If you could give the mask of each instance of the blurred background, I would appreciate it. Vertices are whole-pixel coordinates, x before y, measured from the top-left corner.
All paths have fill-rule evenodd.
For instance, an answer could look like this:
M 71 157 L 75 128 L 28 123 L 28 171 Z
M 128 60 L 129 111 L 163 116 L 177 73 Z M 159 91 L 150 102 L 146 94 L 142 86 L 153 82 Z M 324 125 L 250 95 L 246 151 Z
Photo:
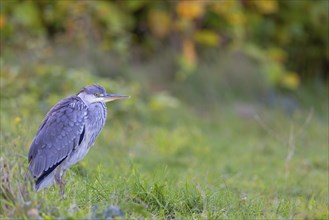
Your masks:
M 286 96 L 294 96 L 302 86 L 328 86 L 329 53 L 328 48 L 328 1 L 324 0 L 313 2 L 305 0 L 296 1 L 264 0 L 239 0 L 161 1 L 138 0 L 132 1 L 91 1 L 3 0 L 1 4 L 0 26 L 1 34 L 1 72 L 2 78 L 1 89 L 7 92 L 12 82 L 23 84 L 19 88 L 24 90 L 30 77 L 48 84 L 41 92 L 54 94 L 53 83 L 60 91 L 65 84 L 52 81 L 44 82 L 42 78 L 58 76 L 60 82 L 73 78 L 72 71 L 90 74 L 109 79 L 120 80 L 133 84 L 147 86 L 153 91 L 168 91 L 187 100 L 202 99 L 207 102 L 215 102 L 222 98 L 234 98 L 230 95 L 251 95 L 270 103 L 277 101 L 277 91 Z M 297 100 L 288 99 L 285 108 L 294 108 Z
M 290 114 L 299 108 L 310 105 L 326 112 L 326 106 L 320 98 L 327 98 L 329 54 L 328 43 L 328 1 L 324 0 L 315 1 L 242 0 L 158 1 L 141 0 L 127 1 L 91 1 L 3 0 L 0 5 L 1 55 L 1 98 L 9 98 L 27 91 L 36 96 L 31 98 L 49 99 L 53 96 L 70 93 L 87 84 L 98 83 L 92 76 L 110 80 L 115 85 L 103 86 L 112 89 L 121 82 L 130 88 L 129 93 L 137 99 L 154 97 L 156 104 L 149 100 L 150 108 L 162 108 L 156 105 L 172 105 L 177 97 L 195 107 L 199 104 L 217 105 L 224 101 L 235 101 L 252 99 L 271 106 L 279 106 Z M 89 75 L 92 79 L 86 79 L 83 75 Z
M 1 142 L 2 147 L 15 146 L 9 155 L 17 155 L 25 166 L 25 157 L 34 134 L 43 117 L 50 107 L 62 98 L 77 92 L 85 85 L 101 84 L 110 92 L 130 95 L 131 99 L 108 104 L 110 119 L 96 143 L 98 150 L 94 150 L 87 156 L 98 160 L 85 159 L 77 168 L 78 172 L 94 168 L 100 164 L 116 168 L 123 173 L 129 173 L 129 159 L 140 168 L 143 174 L 152 176 L 157 169 L 168 165 L 173 182 L 192 176 L 197 180 L 204 180 L 204 173 L 209 173 L 207 181 L 215 186 L 219 178 L 232 178 L 226 182 L 244 190 L 258 192 L 259 181 L 265 181 L 263 190 L 273 187 L 280 192 L 280 184 L 275 181 L 287 180 L 292 187 L 282 186 L 282 190 L 289 196 L 322 195 L 320 202 L 324 200 L 323 194 L 328 194 L 325 184 L 328 180 L 325 174 L 328 167 L 328 89 L 329 75 L 328 22 L 329 1 L 289 0 L 221 0 L 169 1 L 137 0 L 126 1 L 118 0 L 91 1 L 83 0 L 0 0 L 1 64 Z M 303 169 L 315 174 L 310 178 L 318 180 L 299 185 L 312 174 L 305 174 Z M 318 194 L 308 190 L 318 188 Z M 289 181 L 289 173 L 296 175 Z M 105 148 L 110 156 L 104 157 Z M 307 217 L 316 218 L 316 214 Z

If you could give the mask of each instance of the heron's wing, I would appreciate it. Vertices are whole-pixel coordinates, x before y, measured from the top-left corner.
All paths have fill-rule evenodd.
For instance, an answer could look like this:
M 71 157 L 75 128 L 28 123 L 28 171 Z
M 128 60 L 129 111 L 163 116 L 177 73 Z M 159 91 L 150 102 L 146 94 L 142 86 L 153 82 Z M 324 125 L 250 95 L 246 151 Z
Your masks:
M 28 156 L 29 166 L 29 170 L 34 178 L 39 178 L 43 175 L 46 175 L 56 168 L 72 151 L 76 147 L 80 144 L 85 134 L 85 120 L 87 113 L 87 107 L 79 97 L 71 96 L 59 102 L 48 112 L 37 133 L 31 145 Z

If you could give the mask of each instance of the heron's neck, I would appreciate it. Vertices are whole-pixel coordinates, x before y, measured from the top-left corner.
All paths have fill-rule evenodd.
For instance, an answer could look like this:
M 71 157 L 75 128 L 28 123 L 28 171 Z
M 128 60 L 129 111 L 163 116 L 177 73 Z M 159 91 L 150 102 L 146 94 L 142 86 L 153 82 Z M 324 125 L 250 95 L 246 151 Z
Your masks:
M 90 95 L 86 95 L 85 93 L 81 93 L 77 95 L 84 103 L 88 106 L 94 103 L 95 103 L 95 97 L 94 97 Z

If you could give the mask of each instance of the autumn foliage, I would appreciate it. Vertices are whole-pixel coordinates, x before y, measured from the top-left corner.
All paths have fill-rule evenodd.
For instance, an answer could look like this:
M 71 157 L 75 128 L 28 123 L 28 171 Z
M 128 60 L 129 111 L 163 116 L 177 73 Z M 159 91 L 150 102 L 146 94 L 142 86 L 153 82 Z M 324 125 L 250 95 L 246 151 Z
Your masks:
M 264 72 L 273 84 L 279 84 L 290 89 L 296 89 L 302 80 L 319 78 L 323 80 L 328 79 L 328 65 L 329 61 L 328 42 L 328 16 L 329 4 L 327 0 L 311 1 L 304 0 L 296 1 L 272 0 L 199 0 L 153 1 L 149 0 L 127 1 L 114 0 L 110 1 L 83 1 L 11 0 L 1 2 L 0 27 L 2 44 L 26 44 L 20 36 L 24 36 L 28 39 L 35 40 L 45 39 L 58 42 L 67 42 L 82 47 L 92 42 L 101 50 L 118 53 L 122 56 L 132 56 L 131 49 L 136 48 L 149 55 L 157 53 L 164 47 L 170 47 L 177 50 L 177 60 L 180 67 L 186 71 L 180 78 L 184 79 L 197 67 L 202 58 L 200 51 L 209 49 L 228 50 L 238 50 L 257 60 L 264 68 Z

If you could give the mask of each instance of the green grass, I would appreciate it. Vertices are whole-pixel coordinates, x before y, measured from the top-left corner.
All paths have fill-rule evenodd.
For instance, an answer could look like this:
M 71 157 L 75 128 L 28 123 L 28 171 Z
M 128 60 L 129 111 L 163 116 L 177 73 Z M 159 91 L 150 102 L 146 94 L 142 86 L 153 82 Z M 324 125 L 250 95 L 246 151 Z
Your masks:
M 299 110 L 290 117 L 278 109 L 255 104 L 257 115 L 242 115 L 238 112 L 236 103 L 213 103 L 208 106 L 194 106 L 178 100 L 166 94 L 155 93 L 145 96 L 139 84 L 128 84 L 110 82 L 105 79 L 87 76 L 74 84 L 74 75 L 63 84 L 72 86 L 56 88 L 62 92 L 52 96 L 39 94 L 38 83 L 21 82 L 22 90 L 28 92 L 15 98 L 10 98 L 10 92 L 15 90 L 8 86 L 2 88 L 1 105 L 1 219 L 20 218 L 27 219 L 37 215 L 47 219 L 105 218 L 110 206 L 120 207 L 126 219 L 161 219 L 166 218 L 199 219 L 328 219 L 328 129 L 327 118 L 309 109 Z M 95 82 L 114 87 L 113 91 L 133 95 L 132 99 L 109 104 L 109 116 L 105 127 L 91 150 L 84 160 L 70 169 L 66 174 L 66 192 L 64 200 L 60 198 L 58 187 L 52 187 L 37 193 L 32 190 L 30 184 L 24 180 L 27 168 L 27 155 L 29 146 L 44 115 L 49 107 L 65 95 L 75 93 L 81 85 L 88 84 Z M 20 84 L 19 78 L 12 80 Z M 9 80 L 7 85 L 15 85 Z

